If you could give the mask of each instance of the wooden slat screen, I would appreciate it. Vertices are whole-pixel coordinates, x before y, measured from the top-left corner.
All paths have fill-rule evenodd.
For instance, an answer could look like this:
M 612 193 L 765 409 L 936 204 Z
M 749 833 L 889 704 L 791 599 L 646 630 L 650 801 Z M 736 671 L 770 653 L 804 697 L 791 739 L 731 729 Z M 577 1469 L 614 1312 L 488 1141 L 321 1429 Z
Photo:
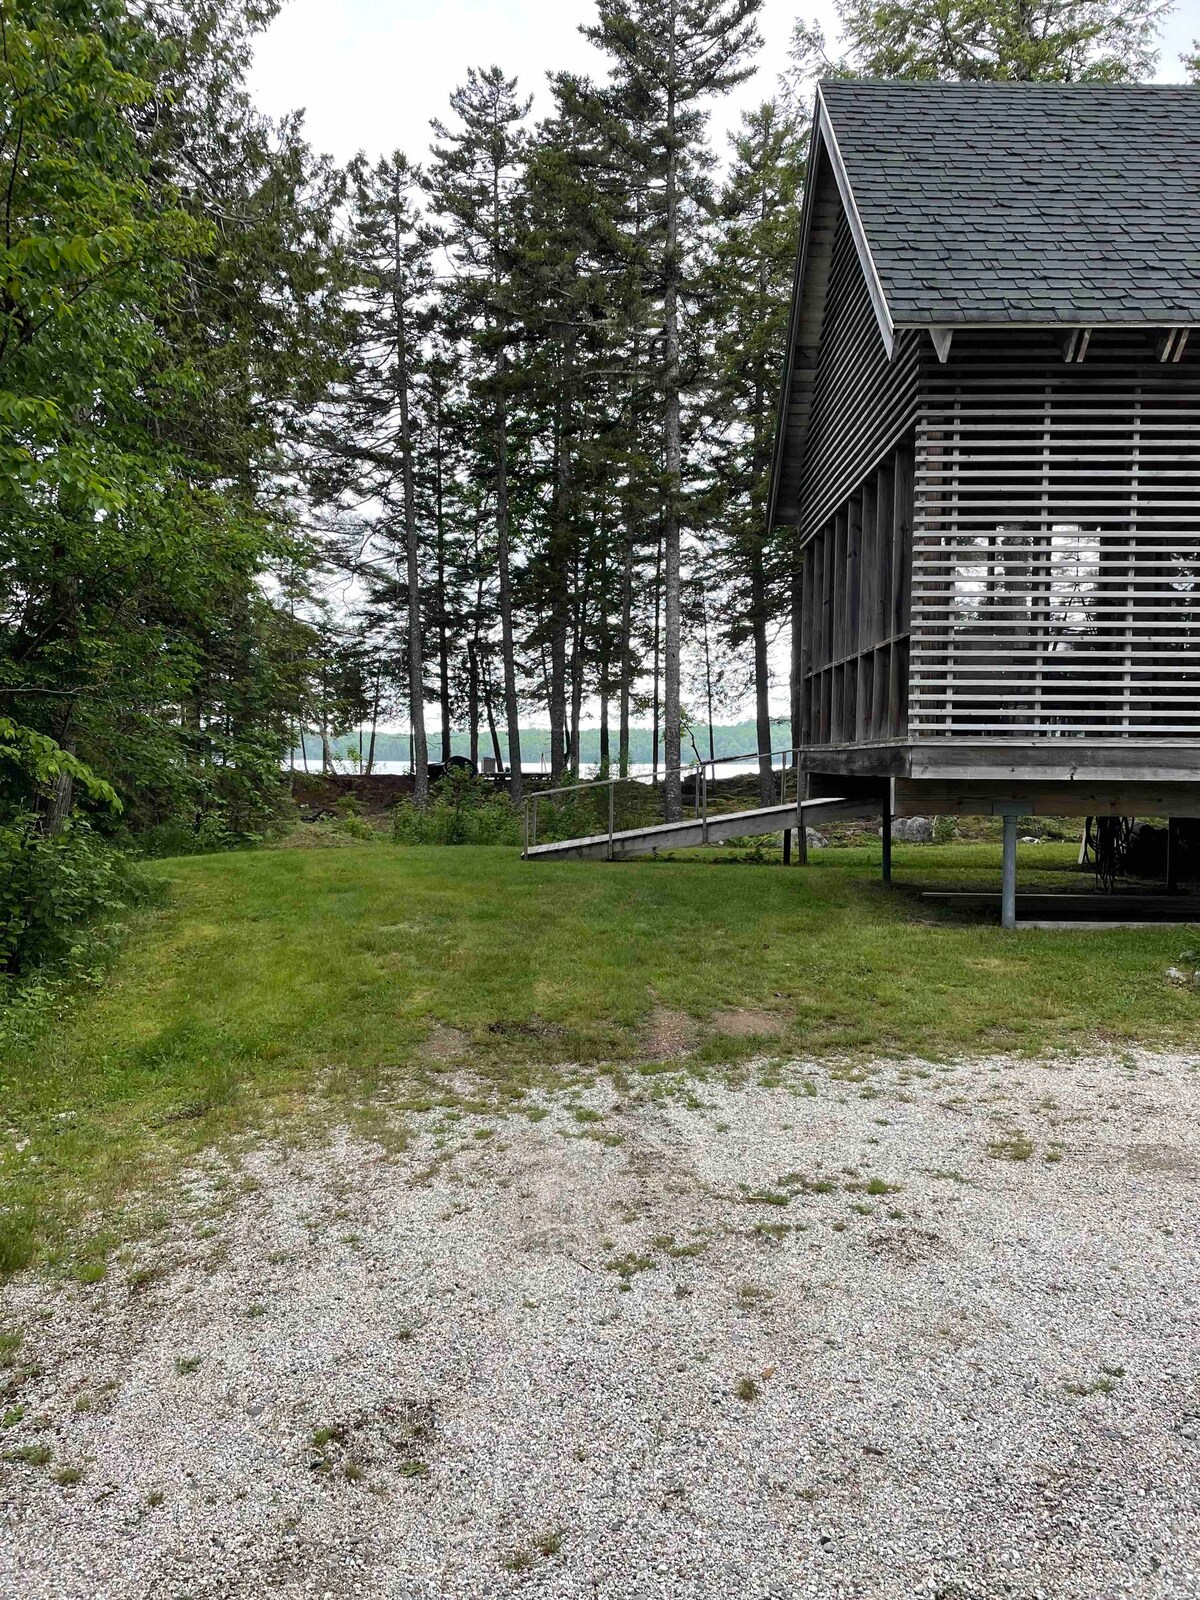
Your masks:
M 1064 363 L 1060 341 L 1048 333 L 957 336 L 950 363 L 924 362 L 916 439 L 908 734 L 914 739 L 1094 737 L 1169 740 L 1200 738 L 1200 365 L 1191 349 L 1180 363 L 1158 361 L 1152 334 L 1096 333 L 1083 363 Z
M 799 672 L 800 743 L 809 746 L 878 742 L 904 734 L 908 675 L 908 575 L 911 557 L 912 445 L 909 437 L 880 461 L 810 540 L 803 553 Z
M 887 355 L 845 213 L 840 211 L 834 238 L 820 345 L 805 444 L 800 495 L 799 529 L 801 540 L 812 535 L 911 426 L 917 407 L 920 336 L 915 331 L 900 332 L 892 359 Z

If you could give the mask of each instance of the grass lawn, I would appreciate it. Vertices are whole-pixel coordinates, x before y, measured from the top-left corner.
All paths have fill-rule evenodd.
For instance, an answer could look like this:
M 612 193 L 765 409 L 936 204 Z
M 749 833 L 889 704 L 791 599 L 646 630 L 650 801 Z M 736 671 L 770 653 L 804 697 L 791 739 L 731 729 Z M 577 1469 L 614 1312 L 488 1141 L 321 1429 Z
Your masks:
M 897 890 L 878 884 L 878 846 L 820 851 L 807 869 L 698 860 L 524 865 L 510 849 L 404 848 L 378 844 L 332 850 L 268 851 L 161 861 L 151 869 L 167 886 L 165 907 L 141 916 L 103 990 L 76 998 L 54 1022 L 11 1034 L 0 1050 L 0 1269 L 46 1254 L 98 1274 L 114 1199 L 142 1195 L 182 1157 L 221 1136 L 278 1117 L 377 1120 L 433 1103 L 516 1103 L 530 1085 L 607 1068 L 623 1073 L 651 1068 L 664 1015 L 685 1030 L 692 1070 L 712 1070 L 754 1056 L 928 1054 L 1189 1042 L 1195 1035 L 1200 997 L 1163 976 L 1195 938 L 1188 929 L 1009 933 L 935 913 L 903 889 L 903 881 L 996 887 L 999 855 L 992 844 L 896 848 Z M 1022 856 L 1024 888 L 1070 882 L 1075 846 L 1043 844 Z

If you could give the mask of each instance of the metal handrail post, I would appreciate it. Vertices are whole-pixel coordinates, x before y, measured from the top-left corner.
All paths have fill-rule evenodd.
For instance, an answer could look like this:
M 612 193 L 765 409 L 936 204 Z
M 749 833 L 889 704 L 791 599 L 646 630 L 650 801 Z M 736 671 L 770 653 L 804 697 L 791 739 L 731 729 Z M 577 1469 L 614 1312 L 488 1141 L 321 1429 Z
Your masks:
M 608 858 L 611 863 L 614 857 L 614 823 L 615 801 L 615 779 L 610 779 L 608 801 Z
M 704 768 L 702 774 L 702 793 L 703 801 L 702 824 L 702 841 L 705 846 L 709 842 L 708 835 L 708 785 L 707 768 Z
M 537 838 L 537 809 L 538 797 L 536 793 L 532 796 L 532 846 L 536 846 Z

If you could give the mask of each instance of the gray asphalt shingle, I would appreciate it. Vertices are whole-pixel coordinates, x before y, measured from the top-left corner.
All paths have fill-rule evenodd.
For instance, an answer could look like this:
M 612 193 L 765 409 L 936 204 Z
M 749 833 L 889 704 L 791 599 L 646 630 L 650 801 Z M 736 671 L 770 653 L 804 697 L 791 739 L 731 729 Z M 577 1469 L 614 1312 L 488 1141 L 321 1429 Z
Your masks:
M 834 80 L 821 87 L 892 317 L 897 324 L 1005 321 L 1200 323 L 1200 87 L 911 83 Z

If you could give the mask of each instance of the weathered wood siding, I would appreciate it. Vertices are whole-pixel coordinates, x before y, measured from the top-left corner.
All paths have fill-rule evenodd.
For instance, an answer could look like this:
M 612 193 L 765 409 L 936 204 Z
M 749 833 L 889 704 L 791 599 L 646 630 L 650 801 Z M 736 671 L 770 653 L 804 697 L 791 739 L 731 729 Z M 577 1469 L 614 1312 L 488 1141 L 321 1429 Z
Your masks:
M 908 437 L 876 464 L 845 502 L 811 538 L 803 553 L 799 675 L 800 744 L 808 745 L 872 742 L 900 737 L 905 730 L 908 677 L 908 615 L 912 545 L 913 447 Z
M 827 293 L 803 458 L 799 507 L 799 530 L 802 539 L 814 534 L 855 491 L 913 423 L 918 403 L 919 337 L 915 332 L 898 333 L 894 354 L 889 360 L 844 211 L 840 211 L 834 235 Z
M 913 740 L 1081 737 L 1184 741 L 1200 738 L 1200 353 L 1192 343 L 1178 362 L 1157 359 L 1158 332 L 1096 331 L 1082 363 L 1064 361 L 1064 335 L 1038 330 L 957 333 L 946 365 L 923 353 L 916 432 L 908 733 Z

